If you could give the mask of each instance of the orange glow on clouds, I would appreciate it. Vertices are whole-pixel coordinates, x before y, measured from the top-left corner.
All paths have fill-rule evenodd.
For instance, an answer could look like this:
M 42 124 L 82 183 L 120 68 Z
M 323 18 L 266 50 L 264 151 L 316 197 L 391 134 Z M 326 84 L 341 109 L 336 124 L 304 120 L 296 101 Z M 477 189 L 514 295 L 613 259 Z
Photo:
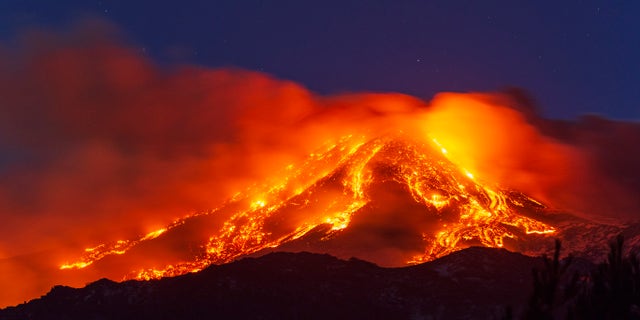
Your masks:
M 576 179 L 591 176 L 592 165 L 582 151 L 543 134 L 512 106 L 513 102 L 507 94 L 440 94 L 430 102 L 400 94 L 365 93 L 320 97 L 298 84 L 249 71 L 229 69 L 212 70 L 188 65 L 163 71 L 132 49 L 99 32 L 85 30 L 64 35 L 40 34 L 28 36 L 20 49 L 0 57 L 0 110 L 0 142 L 26 160 L 9 163 L 0 182 L 0 235 L 0 286 L 14 289 L 0 291 L 0 305 L 15 304 L 42 294 L 55 284 L 80 285 L 105 276 L 118 280 L 124 277 L 145 279 L 199 270 L 211 263 L 228 262 L 245 253 L 257 252 L 298 240 L 325 223 L 329 226 L 327 233 L 365 240 L 371 227 L 396 223 L 420 240 L 387 248 L 394 254 L 363 256 L 396 265 L 433 259 L 473 243 L 501 247 L 507 239 L 554 232 L 554 227 L 519 214 L 517 201 L 536 201 L 530 198 L 513 200 L 505 190 L 514 189 L 552 206 L 571 207 L 594 199 L 593 191 L 572 187 Z M 392 189 L 402 184 L 412 205 L 396 207 L 377 198 L 406 201 L 403 193 Z M 374 213 L 398 214 L 405 210 L 413 215 L 387 218 Z M 400 137 L 401 148 L 385 137 Z M 441 178 L 447 181 L 439 188 L 434 181 Z

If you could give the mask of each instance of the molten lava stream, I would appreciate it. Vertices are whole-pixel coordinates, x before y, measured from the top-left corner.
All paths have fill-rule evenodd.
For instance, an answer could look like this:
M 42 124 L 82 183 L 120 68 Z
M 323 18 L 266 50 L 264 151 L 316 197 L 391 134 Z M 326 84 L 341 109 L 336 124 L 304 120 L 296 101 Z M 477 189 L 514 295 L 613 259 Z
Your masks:
M 144 267 L 130 272 L 125 278 L 152 279 L 198 271 L 212 264 L 221 264 L 269 248 L 276 248 L 301 238 L 322 225 L 329 225 L 327 233 L 321 240 L 330 239 L 348 231 L 353 217 L 360 214 L 374 199 L 369 196 L 373 183 L 393 183 L 401 186 L 415 203 L 423 207 L 424 214 L 431 216 L 435 227 L 423 233 L 424 249 L 422 254 L 407 257 L 406 263 L 418 263 L 435 259 L 466 247 L 471 241 L 489 247 L 503 247 L 505 240 L 530 235 L 545 235 L 555 232 L 554 227 L 518 213 L 518 206 L 523 206 L 522 200 L 511 200 L 509 194 L 498 188 L 488 187 L 476 180 L 471 172 L 457 166 L 450 159 L 446 148 L 433 138 L 420 141 L 398 134 L 368 140 L 363 136 L 347 136 L 311 154 L 307 161 L 298 166 L 289 165 L 282 177 L 262 186 L 257 186 L 235 196 L 220 209 L 181 218 L 166 227 L 149 233 L 134 240 L 123 240 L 86 249 L 83 257 L 75 262 L 62 265 L 61 269 L 83 269 L 110 255 L 126 255 L 131 248 L 164 236 L 196 216 L 221 214 L 227 208 L 234 208 L 218 229 L 210 233 L 207 243 L 202 243 L 200 253 L 188 261 L 174 261 L 161 266 Z M 526 201 L 536 202 L 523 196 Z

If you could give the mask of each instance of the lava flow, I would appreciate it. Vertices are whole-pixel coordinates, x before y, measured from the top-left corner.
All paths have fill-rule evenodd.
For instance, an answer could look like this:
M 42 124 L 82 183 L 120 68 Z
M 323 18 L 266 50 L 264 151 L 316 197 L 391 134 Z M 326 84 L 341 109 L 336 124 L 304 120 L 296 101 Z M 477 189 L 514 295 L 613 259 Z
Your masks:
M 60 269 L 83 269 L 111 255 L 125 255 L 136 246 L 168 237 L 173 233 L 180 234 L 180 229 L 191 230 L 196 227 L 209 233 L 202 243 L 197 243 L 191 259 L 152 263 L 148 265 L 134 263 L 125 278 L 150 279 L 199 271 L 208 265 L 227 263 L 239 257 L 291 243 L 308 235 L 313 231 L 324 230 L 319 242 L 334 239 L 347 232 L 353 219 L 370 211 L 368 207 L 380 205 L 370 193 L 387 185 L 396 186 L 411 198 L 414 206 L 419 206 L 423 223 L 416 226 L 422 237 L 422 248 L 407 250 L 404 263 L 417 263 L 432 260 L 473 244 L 491 247 L 504 247 L 506 239 L 555 233 L 553 227 L 521 213 L 531 206 L 543 207 L 540 203 L 524 195 L 481 184 L 470 172 L 455 165 L 448 157 L 446 148 L 434 139 L 417 139 L 401 134 L 394 134 L 371 139 L 364 136 L 347 136 L 311 154 L 303 164 L 287 167 L 280 180 L 251 188 L 235 196 L 219 209 L 188 216 L 175 221 L 166 227 L 133 240 L 123 240 L 86 249 L 85 255 L 77 261 L 63 264 Z

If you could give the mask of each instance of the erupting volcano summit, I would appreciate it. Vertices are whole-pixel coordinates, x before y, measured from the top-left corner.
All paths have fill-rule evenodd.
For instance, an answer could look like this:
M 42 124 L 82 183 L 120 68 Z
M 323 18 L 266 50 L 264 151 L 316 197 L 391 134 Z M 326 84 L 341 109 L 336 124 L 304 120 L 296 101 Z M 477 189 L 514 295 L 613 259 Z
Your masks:
M 517 248 L 518 241 L 530 240 L 554 233 L 555 227 L 535 219 L 537 215 L 544 215 L 544 205 L 520 193 L 484 185 L 476 180 L 470 172 L 453 164 L 447 157 L 447 150 L 434 139 L 417 139 L 398 133 L 367 140 L 364 136 L 348 136 L 311 154 L 303 164 L 287 166 L 282 179 L 238 193 L 220 208 L 179 219 L 166 227 L 132 240 L 124 240 L 88 248 L 80 259 L 62 265 L 60 269 L 83 269 L 104 263 L 111 274 L 117 269 L 124 278 L 150 279 L 198 271 L 209 265 L 226 263 L 238 258 L 268 250 L 310 251 L 330 253 L 339 256 L 358 256 L 385 265 L 397 266 L 428 261 L 472 245 Z

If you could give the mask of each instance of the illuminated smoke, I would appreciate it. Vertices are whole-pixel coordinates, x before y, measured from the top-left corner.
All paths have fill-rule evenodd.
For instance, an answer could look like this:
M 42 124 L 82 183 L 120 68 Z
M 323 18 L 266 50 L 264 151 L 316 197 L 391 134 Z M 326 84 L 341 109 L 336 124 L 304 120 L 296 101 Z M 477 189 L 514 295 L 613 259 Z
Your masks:
M 7 152 L 0 165 L 0 210 L 3 222 L 0 226 L 0 282 L 4 288 L 22 288 L 0 292 L 0 305 L 12 304 L 41 294 L 55 283 L 81 285 L 100 276 L 100 269 L 73 276 L 57 268 L 90 247 L 123 239 L 137 241 L 173 223 L 181 217 L 217 208 L 238 193 L 264 181 L 272 181 L 290 165 L 303 163 L 313 152 L 348 135 L 372 138 L 398 132 L 421 141 L 435 140 L 454 163 L 491 189 L 500 186 L 521 191 L 551 206 L 592 216 L 630 216 L 640 208 L 637 197 L 638 180 L 637 162 L 638 124 L 607 121 L 571 123 L 555 122 L 520 113 L 517 100 L 507 94 L 440 94 L 430 103 L 401 94 L 378 94 L 366 93 L 321 97 L 292 82 L 249 71 L 182 66 L 169 70 L 159 68 L 133 48 L 121 44 L 108 32 L 82 29 L 65 35 L 36 33 L 24 38 L 19 48 L 0 52 L 0 146 Z M 248 204 L 257 207 L 269 206 L 264 198 Z M 119 250 L 136 244 L 128 242 L 114 249 Z M 439 199 L 431 198 L 435 207 Z

